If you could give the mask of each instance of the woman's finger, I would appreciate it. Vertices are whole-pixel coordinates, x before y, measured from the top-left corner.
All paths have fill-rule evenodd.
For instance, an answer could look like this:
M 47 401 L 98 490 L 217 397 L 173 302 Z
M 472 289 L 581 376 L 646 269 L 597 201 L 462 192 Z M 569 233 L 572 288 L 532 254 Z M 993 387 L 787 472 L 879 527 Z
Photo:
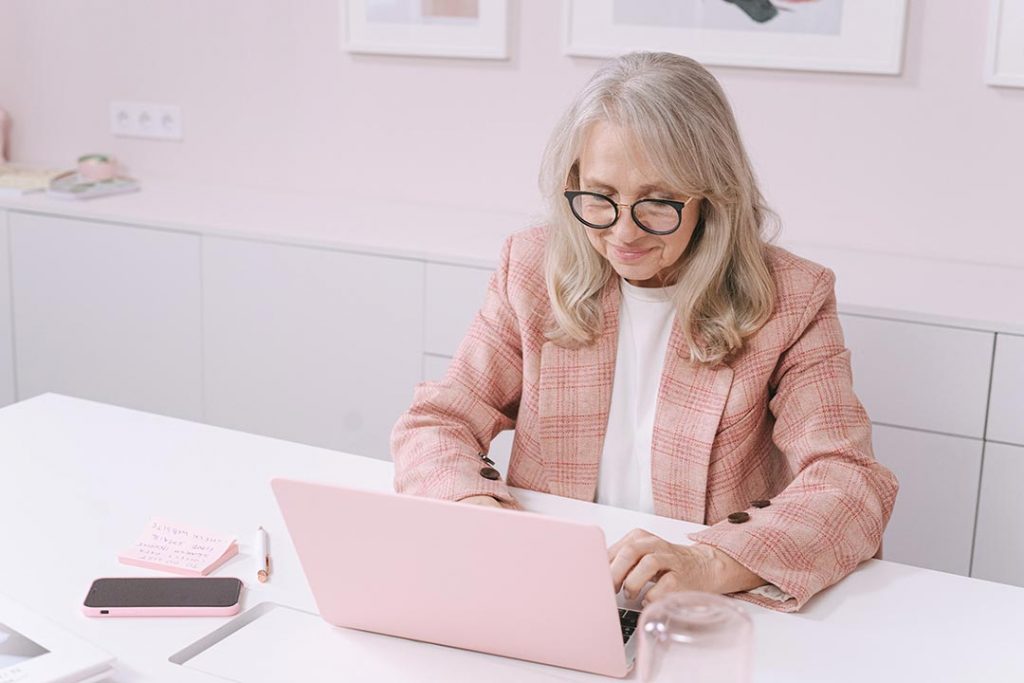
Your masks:
M 644 597 L 642 604 L 645 607 L 652 602 L 675 592 L 682 590 L 687 590 L 685 584 L 681 581 L 678 573 L 669 571 L 663 574 L 647 592 Z
M 640 528 L 634 528 L 629 532 L 608 548 L 609 561 L 613 560 L 621 548 L 629 544 L 652 534 Z
M 635 543 L 621 547 L 611 561 L 610 568 L 614 589 L 616 593 L 621 589 L 623 581 L 630 571 L 645 553 L 638 549 Z
M 646 555 L 651 554 L 663 549 L 664 540 L 647 532 L 635 536 L 630 540 L 620 545 L 615 555 L 611 558 L 610 565 L 614 589 L 617 593 L 621 589 L 623 581 L 636 564 Z
M 638 596 L 648 581 L 655 581 L 660 574 L 670 568 L 671 557 L 661 554 L 645 554 L 629 572 L 625 578 L 622 587 L 628 600 Z

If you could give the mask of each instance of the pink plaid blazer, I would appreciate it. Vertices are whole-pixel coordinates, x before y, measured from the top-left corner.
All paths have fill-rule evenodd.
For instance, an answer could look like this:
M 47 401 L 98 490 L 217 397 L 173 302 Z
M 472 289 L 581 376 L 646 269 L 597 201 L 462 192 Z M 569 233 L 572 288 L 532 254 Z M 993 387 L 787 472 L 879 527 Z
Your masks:
M 873 458 L 870 422 L 852 387 L 850 359 L 837 316 L 833 272 L 772 245 L 766 252 L 778 295 L 773 315 L 734 358 L 714 367 L 691 362 L 678 323 L 671 334 L 657 404 L 652 447 L 652 487 L 656 514 L 711 526 L 688 538 L 717 547 L 794 598 L 782 603 L 755 594 L 739 593 L 736 597 L 786 612 L 798 609 L 815 593 L 839 580 L 877 552 L 899 488 L 894 475 Z M 616 360 L 619 289 L 613 278 L 601 293 L 605 330 L 591 346 L 568 350 L 544 339 L 549 305 L 543 274 L 546 228 L 531 228 L 507 238 L 485 300 L 442 381 L 418 384 L 411 406 L 393 428 L 391 447 L 395 465 L 396 491 L 454 500 L 485 493 L 512 504 L 508 485 L 594 501 Z M 483 477 L 481 456 L 497 433 L 516 428 L 508 472 L 503 480 Z M 745 510 L 751 518 L 743 523 L 729 523 L 728 514 Z M 768 507 L 753 507 L 751 501 L 769 499 Z

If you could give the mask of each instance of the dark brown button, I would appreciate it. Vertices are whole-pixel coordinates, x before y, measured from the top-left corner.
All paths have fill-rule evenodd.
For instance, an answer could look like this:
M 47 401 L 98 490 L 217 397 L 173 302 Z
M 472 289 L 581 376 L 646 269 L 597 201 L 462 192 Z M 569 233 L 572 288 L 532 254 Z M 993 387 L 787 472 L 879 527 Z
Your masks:
M 483 467 L 480 471 L 481 476 L 490 480 L 496 480 L 500 478 L 500 473 L 495 469 L 491 467 Z
M 728 515 L 728 519 L 730 523 L 736 524 L 745 522 L 750 519 L 750 515 L 748 513 L 740 511 L 742 512 L 735 512 Z
M 480 453 L 479 456 L 482 460 L 490 466 L 492 466 L 496 463 L 488 457 L 486 453 Z
M 770 506 L 771 504 L 770 500 L 765 499 L 756 500 L 751 502 L 751 506 L 757 508 L 764 508 Z

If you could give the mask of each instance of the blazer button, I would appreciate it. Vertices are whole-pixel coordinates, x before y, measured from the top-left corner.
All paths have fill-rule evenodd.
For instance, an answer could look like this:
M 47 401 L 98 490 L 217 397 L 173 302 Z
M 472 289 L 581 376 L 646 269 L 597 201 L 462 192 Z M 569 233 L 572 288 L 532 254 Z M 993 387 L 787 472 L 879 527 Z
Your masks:
M 728 515 L 729 522 L 735 524 L 747 522 L 750 518 L 749 514 L 745 512 L 735 512 Z
M 764 508 L 770 506 L 771 504 L 770 500 L 764 499 L 759 500 L 751 501 L 751 506 L 757 508 Z
M 496 480 L 500 478 L 500 473 L 495 469 L 491 467 L 484 467 L 480 469 L 480 474 L 485 478 L 491 480 Z

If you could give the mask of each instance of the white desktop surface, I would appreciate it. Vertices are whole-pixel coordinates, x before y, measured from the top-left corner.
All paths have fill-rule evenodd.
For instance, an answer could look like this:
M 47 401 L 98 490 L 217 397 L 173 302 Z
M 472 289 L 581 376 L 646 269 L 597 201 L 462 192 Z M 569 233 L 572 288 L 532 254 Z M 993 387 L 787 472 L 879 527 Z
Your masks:
M 112 682 L 222 680 L 166 661 L 169 656 L 228 621 L 224 618 L 89 619 L 80 613 L 81 602 L 92 579 L 103 576 L 154 576 L 157 572 L 118 564 L 116 554 L 134 540 L 150 517 L 158 516 L 239 536 L 241 553 L 215 573 L 241 577 L 247 586 L 243 609 L 267 600 L 314 612 L 315 607 L 270 489 L 269 479 L 281 476 L 390 491 L 393 471 L 390 463 L 56 395 L 48 394 L 0 409 L 0 590 L 118 657 Z M 1024 681 L 1024 589 L 871 559 L 836 586 L 819 594 L 798 614 L 781 614 L 744 604 L 755 624 L 756 651 L 755 682 L 883 681 Z M 678 543 L 698 525 L 527 491 L 515 490 L 525 507 L 538 512 L 593 522 L 604 528 L 609 544 L 637 525 Z M 461 663 L 449 680 L 479 680 L 490 671 L 496 680 L 507 680 L 510 671 L 521 669 L 520 681 L 613 680 L 586 674 L 445 648 L 446 655 Z M 251 532 L 260 524 L 268 530 L 274 571 L 269 584 L 256 583 Z M 412 662 L 421 657 L 427 675 L 437 647 L 388 638 L 381 649 Z M 413 666 L 387 680 L 406 681 Z

